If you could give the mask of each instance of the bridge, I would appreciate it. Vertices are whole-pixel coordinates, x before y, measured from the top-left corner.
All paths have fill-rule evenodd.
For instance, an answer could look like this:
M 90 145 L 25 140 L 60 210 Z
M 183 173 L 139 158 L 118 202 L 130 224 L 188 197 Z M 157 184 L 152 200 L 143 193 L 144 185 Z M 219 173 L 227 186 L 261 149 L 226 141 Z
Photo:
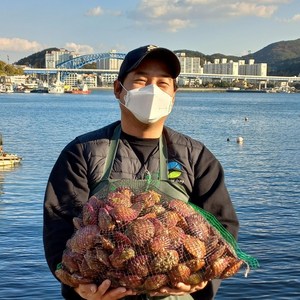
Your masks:
M 111 52 L 109 53 L 89 54 L 76 57 L 70 60 L 65 61 L 56 65 L 56 68 L 61 69 L 79 69 L 83 67 L 84 65 L 101 60 L 110 58 L 111 59 L 115 59 L 124 60 L 126 54 L 122 53 L 117 53 Z
M 179 77 L 183 78 L 192 79 L 206 79 L 221 80 L 225 79 L 238 80 L 252 80 L 268 82 L 286 82 L 291 83 L 296 82 L 300 82 L 300 77 L 294 76 L 295 77 L 283 76 L 266 76 L 244 75 L 217 74 L 211 74 L 189 73 L 180 73 Z M 62 74 L 68 74 L 72 72 L 77 73 L 84 73 L 89 72 L 87 73 L 108 74 L 117 74 L 119 70 L 95 69 L 90 69 L 56 68 L 25 68 L 24 71 L 25 74 L 56 74 L 59 72 Z
M 119 70 L 95 69 L 81 69 L 84 65 L 101 60 L 108 59 L 108 58 L 113 59 L 124 60 L 126 54 L 122 53 L 117 53 L 112 52 L 106 53 L 91 54 L 79 56 L 74 58 L 70 60 L 65 61 L 56 65 L 56 68 L 24 68 L 24 74 L 55 74 L 60 73 L 61 79 L 63 81 L 65 77 L 71 72 L 78 73 L 83 73 L 90 72 L 100 74 L 117 74 Z M 206 79 L 221 80 L 225 79 L 238 80 L 253 80 L 263 82 L 286 82 L 290 83 L 295 82 L 300 82 L 300 76 L 267 76 L 245 75 L 218 74 L 214 74 L 186 73 L 180 73 L 179 77 L 183 78 L 192 79 Z

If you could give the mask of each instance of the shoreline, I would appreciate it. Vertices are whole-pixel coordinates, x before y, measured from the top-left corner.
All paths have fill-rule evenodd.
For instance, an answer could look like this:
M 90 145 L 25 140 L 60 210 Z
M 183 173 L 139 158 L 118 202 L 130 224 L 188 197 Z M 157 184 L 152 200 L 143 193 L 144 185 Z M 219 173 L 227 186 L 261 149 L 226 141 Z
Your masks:
M 226 88 L 194 88 L 184 87 L 180 87 L 177 92 L 195 92 L 199 93 L 200 92 L 219 93 L 229 92 L 234 93 L 266 93 L 269 91 L 257 90 L 229 90 Z M 113 90 L 113 87 L 93 87 L 95 88 L 90 88 L 91 91 L 103 90 L 104 91 L 109 91 Z M 296 90 L 292 92 L 289 93 L 300 93 L 300 90 Z
M 226 88 L 184 88 L 180 87 L 182 88 L 178 88 L 178 92 L 226 92 Z M 113 90 L 113 87 L 93 87 L 95 88 L 90 88 L 90 90 L 109 90 Z

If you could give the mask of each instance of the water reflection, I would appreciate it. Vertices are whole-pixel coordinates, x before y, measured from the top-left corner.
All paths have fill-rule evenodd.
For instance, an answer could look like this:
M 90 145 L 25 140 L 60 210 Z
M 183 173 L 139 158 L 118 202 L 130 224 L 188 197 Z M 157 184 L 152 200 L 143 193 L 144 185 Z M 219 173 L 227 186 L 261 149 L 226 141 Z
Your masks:
M 202 141 L 219 159 L 224 167 L 227 185 L 237 210 L 241 225 L 239 240 L 241 249 L 257 258 L 262 266 L 245 277 L 241 274 L 224 281 L 216 299 L 229 300 L 255 300 L 271 299 L 282 300 L 299 298 L 299 250 L 300 168 L 300 135 L 294 132 L 300 132 L 300 107 L 299 96 L 295 94 L 283 95 L 233 95 L 209 93 L 179 93 L 173 113 L 168 120 L 168 126 Z M 21 165 L 15 168 L 5 169 L 0 168 L 0 278 L 6 278 L 0 281 L 0 299 L 48 300 L 61 299 L 58 282 L 54 278 L 47 267 L 43 253 L 42 236 L 42 224 L 43 198 L 46 182 L 55 160 L 67 142 L 85 132 L 99 128 L 117 119 L 119 115 L 117 104 L 111 93 L 99 93 L 86 97 L 59 97 L 32 95 L 12 95 L 8 100 L 1 96 L 0 128 L 5 128 L 10 139 L 6 139 L 7 148 L 19 153 L 24 159 Z M 236 144 L 236 136 L 244 136 L 244 145 Z M 249 119 L 245 123 L 245 114 Z M 231 142 L 225 141 L 228 136 Z
M 10 165 L 0 166 L 0 195 L 3 194 L 4 194 L 4 189 L 5 177 L 7 173 L 16 171 L 20 166 L 19 164 L 17 165 Z

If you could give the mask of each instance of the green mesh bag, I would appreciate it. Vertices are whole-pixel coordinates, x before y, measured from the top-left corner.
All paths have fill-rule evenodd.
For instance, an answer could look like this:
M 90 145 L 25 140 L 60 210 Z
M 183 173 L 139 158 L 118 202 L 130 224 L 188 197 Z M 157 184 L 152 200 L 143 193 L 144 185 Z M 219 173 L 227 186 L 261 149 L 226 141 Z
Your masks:
M 61 263 L 56 270 L 56 276 L 65 284 L 75 287 L 82 283 L 100 283 L 106 279 L 110 279 L 113 287 L 123 286 L 141 293 L 145 293 L 157 290 L 163 286 L 175 287 L 180 282 L 191 285 L 217 278 L 222 279 L 228 278 L 234 275 L 245 265 L 247 275 L 250 268 L 259 267 L 256 259 L 241 251 L 231 234 L 222 226 L 214 216 L 195 205 L 170 196 L 161 191 L 161 182 L 148 180 L 114 180 L 103 186 L 82 208 L 82 216 L 73 219 L 75 231 L 73 236 L 68 240 Z

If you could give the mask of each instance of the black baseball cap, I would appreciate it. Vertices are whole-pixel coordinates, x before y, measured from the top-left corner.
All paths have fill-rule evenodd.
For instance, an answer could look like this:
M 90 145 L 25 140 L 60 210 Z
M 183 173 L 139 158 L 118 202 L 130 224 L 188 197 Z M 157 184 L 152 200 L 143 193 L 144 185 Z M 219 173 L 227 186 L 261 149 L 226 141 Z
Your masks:
M 145 58 L 148 57 L 158 58 L 166 62 L 170 68 L 172 78 L 176 78 L 180 73 L 180 63 L 178 58 L 175 53 L 168 49 L 159 47 L 154 45 L 146 45 L 148 46 L 143 46 L 128 52 L 123 61 L 120 68 L 118 76 L 118 80 L 124 80 L 128 73 L 136 69 Z

